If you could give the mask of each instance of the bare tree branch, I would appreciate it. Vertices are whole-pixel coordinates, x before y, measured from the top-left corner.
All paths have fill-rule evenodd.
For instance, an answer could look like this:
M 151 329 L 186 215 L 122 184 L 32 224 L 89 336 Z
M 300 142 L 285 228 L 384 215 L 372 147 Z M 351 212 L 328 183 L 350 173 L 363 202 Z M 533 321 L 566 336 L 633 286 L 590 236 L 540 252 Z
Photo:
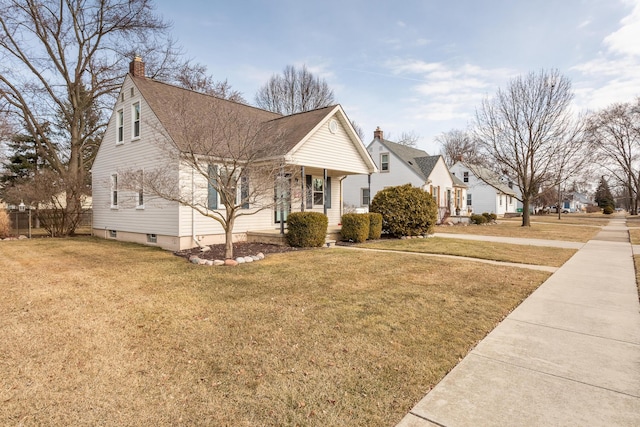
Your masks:
M 256 105 L 263 109 L 285 115 L 309 111 L 334 104 L 334 95 L 325 80 L 315 76 L 303 65 L 301 69 L 297 69 L 289 64 L 284 70 L 282 75 L 273 75 L 266 84 L 260 88 L 255 97 Z
M 570 103 L 573 97 L 570 80 L 560 74 L 557 70 L 544 71 L 514 78 L 505 90 L 500 89 L 494 98 L 484 100 L 476 115 L 475 137 L 478 141 L 481 154 L 503 175 L 507 175 L 515 179 L 521 192 L 523 205 L 523 226 L 530 225 L 529 210 L 530 204 L 538 192 L 546 186 L 555 186 L 565 181 L 581 165 L 580 156 L 588 153 L 582 133 L 582 120 L 576 119 L 569 109 Z

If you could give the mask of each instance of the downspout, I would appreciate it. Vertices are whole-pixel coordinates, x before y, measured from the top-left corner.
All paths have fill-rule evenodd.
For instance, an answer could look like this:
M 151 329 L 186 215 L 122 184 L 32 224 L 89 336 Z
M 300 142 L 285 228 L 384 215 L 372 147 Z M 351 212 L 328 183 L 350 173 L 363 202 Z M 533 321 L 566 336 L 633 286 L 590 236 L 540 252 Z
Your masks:
M 302 189 L 301 196 L 301 212 L 305 212 L 305 204 L 306 200 L 305 200 L 307 196 L 305 187 L 306 183 L 305 168 L 304 166 L 301 166 L 301 191 Z
M 327 169 L 324 169 L 323 176 L 324 181 L 323 186 L 323 208 L 324 214 L 326 217 L 328 213 L 327 208 L 326 192 L 327 188 Z
M 343 180 L 347 178 L 347 175 L 343 176 L 342 176 L 339 181 L 340 193 L 340 207 L 339 205 L 340 213 L 340 218 L 342 218 L 343 214 L 344 203 L 343 198 Z
M 192 198 L 191 202 L 192 204 L 191 217 L 192 239 L 195 244 L 196 242 L 196 246 L 201 247 L 200 243 L 197 241 L 195 231 L 195 210 L 193 207 L 195 204 L 195 189 L 194 172 L 194 168 L 192 168 L 192 172 L 191 176 L 192 180 Z
M 372 198 L 371 191 L 371 175 L 372 175 L 371 173 L 367 175 L 368 181 L 368 190 L 369 198 L 367 207 L 367 211 L 369 212 Z

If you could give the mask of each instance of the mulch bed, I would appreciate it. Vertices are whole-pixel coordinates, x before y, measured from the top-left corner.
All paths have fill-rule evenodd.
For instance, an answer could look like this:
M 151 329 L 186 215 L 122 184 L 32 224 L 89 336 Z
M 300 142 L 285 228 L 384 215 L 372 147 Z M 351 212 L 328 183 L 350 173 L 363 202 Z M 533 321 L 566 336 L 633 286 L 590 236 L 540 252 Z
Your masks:
M 238 242 L 234 244 L 234 258 L 238 257 L 253 256 L 261 252 L 266 256 L 270 254 L 304 250 L 307 248 L 299 248 L 281 245 L 249 242 Z M 215 244 L 209 246 L 211 250 L 203 252 L 198 248 L 195 248 L 174 252 L 175 255 L 189 259 L 190 256 L 195 255 L 202 259 L 213 260 L 225 260 L 225 244 Z

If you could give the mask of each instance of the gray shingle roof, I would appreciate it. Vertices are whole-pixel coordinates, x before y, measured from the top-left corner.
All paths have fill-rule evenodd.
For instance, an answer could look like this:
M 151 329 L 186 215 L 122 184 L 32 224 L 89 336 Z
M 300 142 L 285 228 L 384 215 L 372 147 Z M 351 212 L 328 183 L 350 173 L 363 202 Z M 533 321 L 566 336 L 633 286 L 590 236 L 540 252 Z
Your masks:
M 303 139 L 306 135 L 335 109 L 335 105 L 307 112 L 285 116 L 243 104 L 186 89 L 148 78 L 130 76 L 138 89 L 159 120 L 167 134 L 182 151 L 193 149 L 197 154 L 211 154 L 202 152 L 207 146 L 216 144 L 217 154 L 223 156 L 228 153 L 220 152 L 220 144 L 215 142 L 222 139 L 226 141 L 225 145 L 230 152 L 246 143 L 247 138 L 255 138 L 265 156 L 284 155 Z M 200 139 L 198 146 L 195 141 Z M 200 127 L 200 134 L 196 133 Z
M 393 153 L 404 162 L 419 176 L 426 182 L 433 171 L 439 160 L 442 156 L 440 155 L 429 156 L 426 151 L 390 141 L 386 140 L 379 140 L 389 151 Z M 456 187 L 467 187 L 464 183 L 449 173 Z
M 473 174 L 477 176 L 480 180 L 493 187 L 504 194 L 516 196 L 516 192 L 507 185 L 503 183 L 498 174 L 491 170 L 487 168 L 481 166 L 477 166 L 473 165 L 475 166 L 469 168 Z

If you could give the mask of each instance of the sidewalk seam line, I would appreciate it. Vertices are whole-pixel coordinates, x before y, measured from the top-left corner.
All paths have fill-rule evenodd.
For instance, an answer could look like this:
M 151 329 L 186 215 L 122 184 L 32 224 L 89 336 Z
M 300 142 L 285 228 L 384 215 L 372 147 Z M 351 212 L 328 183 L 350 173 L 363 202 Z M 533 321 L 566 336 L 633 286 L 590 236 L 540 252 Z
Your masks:
M 578 334 L 580 335 L 598 338 L 609 341 L 613 341 L 640 347 L 640 343 L 637 343 L 619 339 L 606 337 L 599 335 L 591 334 L 573 330 L 543 324 L 512 318 L 508 317 L 503 320 L 509 320 L 522 323 L 561 331 Z
M 448 427 L 444 424 L 442 424 L 438 422 L 421 415 L 416 413 L 412 411 L 409 412 L 409 413 L 416 417 L 417 417 L 426 421 L 434 424 L 440 427 Z
M 532 372 L 537 373 L 556 378 L 568 381 L 611 392 L 631 397 L 636 399 L 640 399 L 640 395 L 635 395 L 628 393 L 589 383 L 573 379 L 563 376 L 547 372 L 540 370 L 533 369 L 528 367 L 505 361 L 481 354 L 475 349 L 468 355 L 474 355 L 481 358 L 503 364 L 526 370 Z

